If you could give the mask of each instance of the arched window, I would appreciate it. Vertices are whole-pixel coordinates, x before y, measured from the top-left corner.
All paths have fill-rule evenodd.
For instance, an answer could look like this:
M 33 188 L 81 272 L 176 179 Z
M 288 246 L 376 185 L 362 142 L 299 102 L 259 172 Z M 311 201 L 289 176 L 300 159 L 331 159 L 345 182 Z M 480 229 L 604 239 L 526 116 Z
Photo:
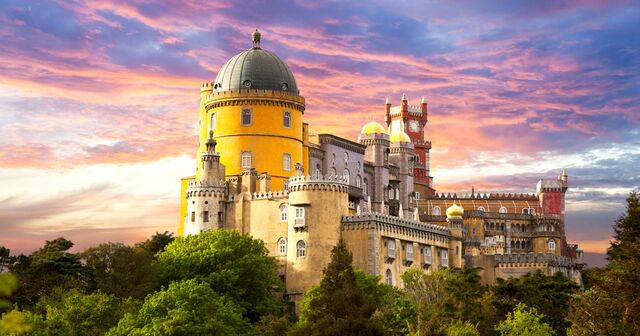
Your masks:
M 555 251 L 556 247 L 556 243 L 554 239 L 549 239 L 548 242 L 548 249 L 551 251 Z
M 216 122 L 216 117 L 215 113 L 213 113 L 211 114 L 210 123 L 210 130 L 215 130 Z
M 336 171 L 335 167 L 333 167 L 331 168 L 331 172 L 330 176 L 335 177 L 337 175 L 337 171 Z
M 290 112 L 286 111 L 283 114 L 283 126 L 286 128 L 290 128 L 291 126 L 291 116 Z
M 368 189 L 367 191 L 368 187 L 367 182 L 368 184 L 368 182 L 366 178 L 363 180 L 362 191 L 363 189 L 363 194 L 367 195 Z
M 284 153 L 283 156 L 282 160 L 283 170 L 286 171 L 290 171 L 291 169 L 291 154 L 287 153 Z
M 343 178 L 348 185 L 350 182 L 350 175 L 349 170 L 345 168 L 343 171 Z
M 357 175 L 356 178 L 356 187 L 361 188 L 362 186 L 362 180 L 360 175 Z
M 299 258 L 302 258 L 306 256 L 306 243 L 302 240 L 301 240 L 297 242 L 296 246 L 297 252 L 296 256 Z
M 322 176 L 320 168 L 320 165 L 318 164 L 316 165 L 315 176 L 316 178 L 320 178 Z
M 507 213 L 507 208 L 503 206 L 501 208 L 500 206 L 499 213 Z
M 289 183 L 289 179 L 285 179 L 283 187 L 284 189 L 288 189 Z
M 345 152 L 344 155 L 344 161 L 347 162 L 348 162 L 349 156 L 347 152 Z
M 280 212 L 280 221 L 285 222 L 283 221 L 287 221 L 288 217 L 288 207 L 286 204 L 282 204 L 279 208 Z
M 287 251 L 287 242 L 285 238 L 280 238 L 278 241 L 278 251 L 280 256 L 285 256 Z
M 534 215 L 535 215 L 535 209 L 533 208 L 529 208 L 529 214 Z
M 241 168 L 246 169 L 250 169 L 252 164 L 252 159 L 251 152 L 245 151 L 243 151 L 241 155 Z
M 385 273 L 385 282 L 386 284 L 391 286 L 393 285 L 393 281 L 392 272 L 390 269 L 387 269 Z
M 242 126 L 248 126 L 252 124 L 252 109 L 250 108 L 243 108 L 242 111 L 241 120 Z
M 527 208 L 523 208 L 522 211 L 523 214 L 529 214 L 529 209 Z
M 433 215 L 441 215 L 441 210 L 439 206 L 435 206 L 434 208 L 433 206 Z
M 478 210 L 479 211 L 483 211 L 484 212 L 485 211 L 484 207 L 478 207 L 477 211 Z

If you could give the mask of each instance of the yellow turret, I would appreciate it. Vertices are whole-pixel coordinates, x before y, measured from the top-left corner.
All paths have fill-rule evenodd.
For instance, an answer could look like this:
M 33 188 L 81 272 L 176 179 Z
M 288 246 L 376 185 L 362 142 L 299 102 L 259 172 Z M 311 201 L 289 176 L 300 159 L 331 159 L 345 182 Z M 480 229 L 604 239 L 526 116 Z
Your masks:
M 446 212 L 447 218 L 460 217 L 462 217 L 464 213 L 464 208 L 454 203 L 454 204 L 447 208 Z

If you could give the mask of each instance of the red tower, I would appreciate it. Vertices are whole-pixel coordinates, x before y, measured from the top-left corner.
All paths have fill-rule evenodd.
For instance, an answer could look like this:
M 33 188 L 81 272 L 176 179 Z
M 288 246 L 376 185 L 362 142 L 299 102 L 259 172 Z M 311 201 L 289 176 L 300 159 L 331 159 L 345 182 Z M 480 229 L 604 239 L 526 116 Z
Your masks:
M 420 106 L 410 106 L 408 100 L 403 93 L 400 106 L 392 106 L 388 98 L 385 103 L 386 118 L 385 118 L 389 132 L 400 131 L 407 133 L 412 141 L 415 151 L 414 174 L 414 184 L 421 185 L 425 188 L 414 188 L 422 191 L 433 195 L 432 178 L 430 175 L 429 162 L 429 152 L 431 148 L 431 142 L 425 139 L 425 131 L 428 118 L 427 102 L 423 96 Z

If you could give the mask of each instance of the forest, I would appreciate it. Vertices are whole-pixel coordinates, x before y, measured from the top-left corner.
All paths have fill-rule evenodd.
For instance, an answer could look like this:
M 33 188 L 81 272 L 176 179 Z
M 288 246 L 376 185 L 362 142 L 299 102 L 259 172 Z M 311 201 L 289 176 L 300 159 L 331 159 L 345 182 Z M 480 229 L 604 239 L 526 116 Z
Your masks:
M 317 335 L 640 335 L 640 204 L 637 191 L 627 197 L 626 211 L 613 224 L 614 235 L 607 253 L 608 263 L 606 267 L 588 269 L 583 273 L 584 287 L 580 287 L 559 273 L 549 277 L 537 271 L 516 279 L 501 280 L 494 286 L 482 286 L 476 269 L 443 269 L 426 273 L 419 269 L 411 269 L 404 274 L 402 288 L 384 285 L 380 279 L 353 267 L 351 254 L 342 240 L 331 250 L 331 261 L 324 269 L 321 281 L 306 292 L 298 312 L 284 294 L 284 285 L 278 276 L 276 259 L 269 256 L 263 242 L 230 230 L 217 230 L 183 238 L 164 231 L 132 246 L 119 243 L 105 243 L 77 253 L 69 252 L 74 243 L 64 238 L 50 240 L 30 255 L 12 255 L 10 250 L 0 246 L 0 335 Z

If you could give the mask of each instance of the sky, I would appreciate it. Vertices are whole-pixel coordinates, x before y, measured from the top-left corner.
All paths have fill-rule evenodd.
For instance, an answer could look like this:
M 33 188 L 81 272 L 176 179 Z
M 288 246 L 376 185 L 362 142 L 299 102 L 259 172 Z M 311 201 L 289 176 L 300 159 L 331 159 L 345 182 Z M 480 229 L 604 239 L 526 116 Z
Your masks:
M 138 242 L 157 232 L 177 230 L 180 178 L 194 174 L 197 139 L 199 85 L 213 80 L 226 60 L 251 46 L 250 34 L 257 28 L 262 32 L 262 48 L 275 52 L 291 67 L 306 103 L 305 119 L 315 132 L 327 132 L 355 140 L 362 125 L 373 119 L 383 122 L 385 97 L 397 106 L 403 93 L 416 106 L 424 95 L 430 106 L 426 136 L 433 144 L 431 163 L 435 189 L 447 192 L 511 192 L 534 192 L 538 178 L 554 178 L 565 168 L 571 181 L 566 203 L 568 241 L 579 243 L 585 252 L 604 253 L 610 241 L 612 221 L 624 212 L 624 198 L 640 184 L 640 3 L 624 1 L 408 1 L 194 1 L 5 1 L 0 2 L 0 244 L 24 254 L 61 235 L 74 241 L 78 250 L 107 241 Z

